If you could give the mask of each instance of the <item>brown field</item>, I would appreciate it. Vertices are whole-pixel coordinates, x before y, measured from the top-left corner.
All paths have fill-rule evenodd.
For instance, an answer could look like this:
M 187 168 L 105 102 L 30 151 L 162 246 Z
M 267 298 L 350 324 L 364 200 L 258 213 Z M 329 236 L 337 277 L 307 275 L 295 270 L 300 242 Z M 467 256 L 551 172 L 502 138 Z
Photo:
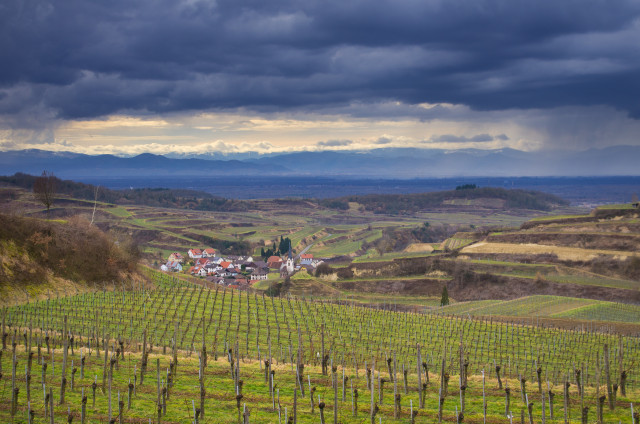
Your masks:
M 515 244 L 507 243 L 481 242 L 465 247 L 460 251 L 463 253 L 488 253 L 525 254 L 529 255 L 544 254 L 556 254 L 560 260 L 579 261 L 594 259 L 601 255 L 607 255 L 622 259 L 636 255 L 636 252 L 614 250 L 594 249 L 589 249 L 559 246 L 545 245 L 530 243 Z
M 405 248 L 404 251 L 409 253 L 420 252 L 431 252 L 434 250 L 432 245 L 429 243 L 413 243 Z

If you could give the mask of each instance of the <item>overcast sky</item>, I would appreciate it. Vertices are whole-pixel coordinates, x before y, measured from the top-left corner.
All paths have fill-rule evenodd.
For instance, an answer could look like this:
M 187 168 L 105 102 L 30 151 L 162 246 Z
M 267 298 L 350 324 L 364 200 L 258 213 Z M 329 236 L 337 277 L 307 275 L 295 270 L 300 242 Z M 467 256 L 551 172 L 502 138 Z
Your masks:
M 640 145 L 640 2 L 608 0 L 255 0 L 183 0 L 4 0 L 0 2 L 0 150 L 27 148 L 118 154 L 184 152 L 210 152 L 364 149 L 384 147 L 557 149 L 580 150 L 617 145 Z

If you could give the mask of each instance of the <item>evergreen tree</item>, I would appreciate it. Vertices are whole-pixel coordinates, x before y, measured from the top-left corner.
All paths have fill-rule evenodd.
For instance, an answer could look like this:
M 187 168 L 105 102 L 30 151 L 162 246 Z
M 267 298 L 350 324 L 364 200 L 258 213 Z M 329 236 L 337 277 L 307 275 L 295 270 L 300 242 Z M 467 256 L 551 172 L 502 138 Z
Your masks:
M 446 285 L 443 287 L 441 298 L 440 306 L 444 306 L 449 305 L 449 301 L 448 292 Z

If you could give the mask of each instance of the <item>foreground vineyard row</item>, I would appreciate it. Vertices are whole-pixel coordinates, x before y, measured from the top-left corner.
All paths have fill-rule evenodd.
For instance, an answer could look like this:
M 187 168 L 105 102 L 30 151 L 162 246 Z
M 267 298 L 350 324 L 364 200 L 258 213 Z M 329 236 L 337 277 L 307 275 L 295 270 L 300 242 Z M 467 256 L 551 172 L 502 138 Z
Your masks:
M 404 374 L 394 361 L 389 374 L 386 362 L 376 363 L 368 369 L 356 369 L 345 366 L 328 367 L 324 373 L 320 367 L 289 363 L 273 365 L 263 361 L 243 360 L 231 353 L 216 360 L 202 351 L 193 354 L 176 350 L 164 356 L 158 347 L 140 353 L 122 352 L 114 339 L 99 348 L 70 349 L 76 338 L 60 339 L 61 344 L 38 348 L 29 344 L 28 337 L 16 337 L 3 353 L 0 363 L 3 370 L 12 370 L 13 379 L 5 375 L 0 396 L 0 421 L 20 423 L 237 423 L 361 423 L 370 422 L 435 423 L 439 422 L 498 423 L 528 422 L 573 423 L 585 422 L 634 423 L 632 402 L 638 399 L 639 390 L 627 390 L 626 395 L 618 394 L 611 410 L 606 400 L 606 389 L 583 388 L 575 384 L 556 386 L 505 378 L 499 380 L 476 375 L 436 373 Z
M 471 366 L 470 373 L 479 374 L 483 368 L 493 376 L 496 366 L 502 366 L 504 376 L 537 379 L 537 368 L 544 368 L 544 380 L 558 385 L 581 368 L 586 386 L 595 384 L 596 364 L 603 364 L 604 345 L 609 345 L 611 374 L 617 379 L 626 371 L 628 385 L 636 385 L 640 338 L 585 331 L 579 332 L 495 322 L 421 314 L 401 313 L 294 298 L 273 298 L 224 289 L 209 290 L 180 283 L 163 274 L 155 273 L 159 289 L 151 290 L 102 292 L 31 303 L 6 310 L 3 317 L 3 326 L 16 329 L 42 329 L 43 333 L 38 333 L 38 343 L 43 344 L 45 336 L 59 339 L 65 316 L 70 333 L 91 348 L 104 339 L 116 338 L 125 350 L 138 351 L 145 336 L 150 345 L 171 349 L 174 339 L 178 349 L 195 352 L 203 343 L 215 359 L 237 344 L 241 358 L 263 359 L 268 356 L 282 363 L 291 363 L 300 349 L 304 364 L 320 365 L 323 357 L 361 369 L 373 360 L 386 361 L 393 353 L 403 367 L 413 373 L 418 367 L 417 348 L 422 345 L 422 360 L 430 370 L 439 367 L 444 358 L 446 372 L 454 374 L 459 367 L 458 352 L 460 343 Z
M 410 422 L 511 422 L 517 420 L 560 422 L 632 422 L 632 403 L 638 399 L 637 377 L 639 338 L 586 331 L 572 331 L 432 315 L 403 313 L 296 298 L 270 298 L 221 288 L 210 290 L 177 281 L 166 275 L 154 273 L 157 289 L 92 293 L 26 304 L 3 310 L 2 369 L 11 369 L 12 379 L 4 377 L 0 415 L 16 422 L 57 422 L 77 418 L 81 422 L 188 422 L 215 423 L 250 422 L 327 422 L 360 423 L 368 420 Z

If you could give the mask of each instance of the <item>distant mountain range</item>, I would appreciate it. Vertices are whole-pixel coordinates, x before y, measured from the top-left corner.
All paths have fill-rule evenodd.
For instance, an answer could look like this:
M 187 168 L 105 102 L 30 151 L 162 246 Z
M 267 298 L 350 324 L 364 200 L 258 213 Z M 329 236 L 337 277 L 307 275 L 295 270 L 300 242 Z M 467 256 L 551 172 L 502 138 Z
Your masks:
M 87 155 L 68 152 L 52 152 L 41 150 L 8 151 L 0 153 L 0 174 L 9 175 L 18 172 L 38 174 L 47 169 L 62 178 L 98 177 L 191 176 L 213 177 L 218 176 L 300 175 L 387 178 L 435 178 L 465 176 L 574 176 L 640 175 L 640 146 L 615 146 L 602 149 L 593 149 L 579 152 L 559 151 L 547 151 L 527 152 L 510 149 L 488 150 L 469 149 L 452 150 L 402 148 L 390 148 L 365 151 L 341 151 L 299 152 L 232 160 L 210 159 L 217 156 L 207 155 L 179 158 L 148 154 L 131 157 L 119 157 L 111 155 Z

